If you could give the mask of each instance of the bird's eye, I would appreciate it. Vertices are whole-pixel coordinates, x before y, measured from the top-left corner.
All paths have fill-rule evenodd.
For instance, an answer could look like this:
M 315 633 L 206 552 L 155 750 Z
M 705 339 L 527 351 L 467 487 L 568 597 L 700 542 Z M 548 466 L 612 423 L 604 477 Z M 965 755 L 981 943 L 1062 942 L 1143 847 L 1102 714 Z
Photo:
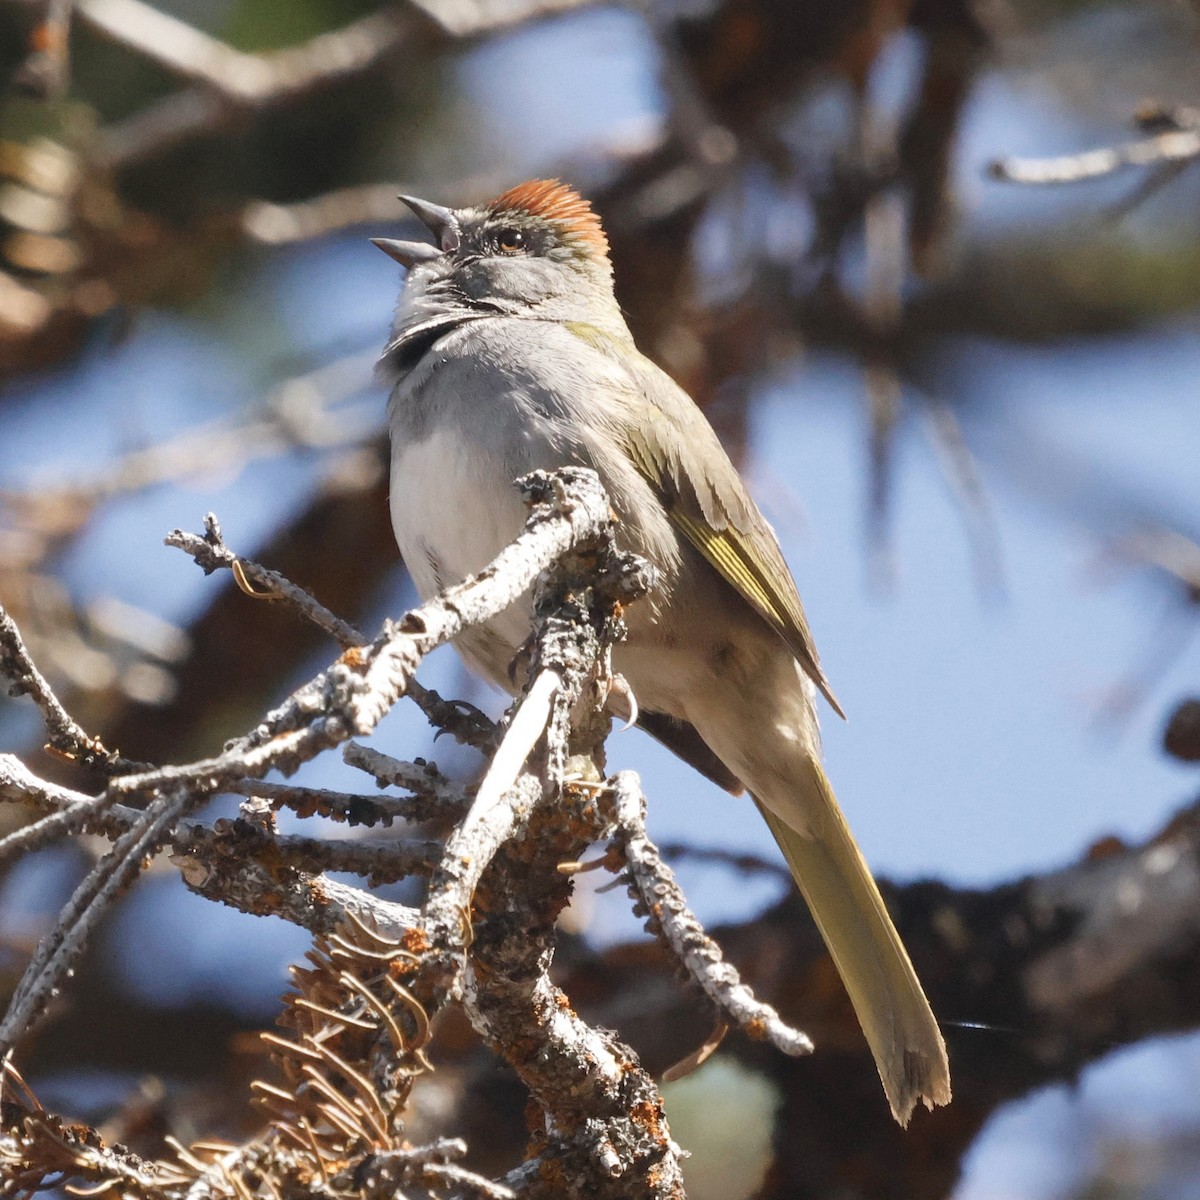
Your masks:
M 513 227 L 506 227 L 499 230 L 496 236 L 496 246 L 501 253 L 511 255 L 519 254 L 526 249 L 526 238 L 522 231 Z

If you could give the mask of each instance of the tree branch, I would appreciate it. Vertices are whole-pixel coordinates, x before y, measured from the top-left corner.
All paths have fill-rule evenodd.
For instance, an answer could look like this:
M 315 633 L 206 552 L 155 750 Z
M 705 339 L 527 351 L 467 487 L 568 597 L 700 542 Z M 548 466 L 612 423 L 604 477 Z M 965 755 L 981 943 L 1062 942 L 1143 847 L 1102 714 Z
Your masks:
M 602 778 L 612 644 L 623 635 L 622 609 L 646 591 L 654 575 L 646 564 L 616 551 L 610 505 L 593 472 L 569 469 L 522 481 L 533 507 L 526 529 L 486 570 L 390 624 L 370 643 L 287 580 L 228 551 L 211 516 L 204 536 L 170 535 L 206 569 L 229 568 L 255 593 L 268 592 L 350 646 L 344 655 L 213 758 L 116 777 L 93 797 L 40 780 L 12 756 L 0 755 L 0 800 L 23 803 L 47 814 L 1 848 L 20 852 L 61 833 L 87 830 L 110 838 L 112 847 L 86 876 L 23 976 L 0 1032 L 9 1044 L 41 1014 L 106 905 L 166 845 L 186 884 L 199 894 L 256 914 L 280 915 L 318 935 L 281 1021 L 291 1036 L 268 1035 L 287 1085 L 255 1084 L 272 1124 L 245 1147 L 180 1149 L 178 1164 L 145 1164 L 108 1151 L 64 1153 L 57 1128 L 26 1093 L 17 1095 L 17 1121 L 0 1138 L 0 1161 L 19 1161 L 24 1181 L 53 1170 L 157 1200 L 242 1197 L 250 1180 L 271 1179 L 274 1191 L 320 1183 L 322 1199 L 388 1193 L 415 1183 L 435 1194 L 664 1200 L 683 1195 L 678 1157 L 654 1082 L 615 1035 L 585 1025 L 547 975 L 557 938 L 556 919 L 571 894 L 570 864 L 593 842 L 618 836 L 636 887 L 683 964 L 733 1022 L 793 1053 L 809 1044 L 751 996 L 703 933 L 645 834 L 640 787 L 632 775 L 619 776 L 615 791 Z M 492 768 L 472 801 L 424 764 L 403 763 L 347 741 L 370 728 L 412 684 L 412 672 L 429 650 L 504 609 L 531 590 L 535 601 L 528 684 L 499 737 L 478 716 L 424 694 L 423 705 L 492 748 Z M 458 1142 L 411 1147 L 404 1140 L 404 1114 L 413 1082 L 425 1071 L 434 1016 L 459 1002 L 486 1044 L 518 1070 L 543 1115 L 525 1168 L 501 1183 L 457 1166 Z M 363 842 L 277 834 L 272 810 L 285 805 L 304 815 L 387 825 L 394 817 L 462 818 L 442 842 Z M 413 794 L 375 798 L 261 781 L 267 770 L 285 771 L 343 741 L 346 762 Z M 331 870 L 351 872 L 369 883 L 428 874 L 428 893 L 420 909 L 390 903 L 328 877 Z M 240 817 L 207 825 L 181 823 L 183 814 L 221 790 L 245 795 Z M 9 655 L 12 672 L 28 677 L 27 657 Z

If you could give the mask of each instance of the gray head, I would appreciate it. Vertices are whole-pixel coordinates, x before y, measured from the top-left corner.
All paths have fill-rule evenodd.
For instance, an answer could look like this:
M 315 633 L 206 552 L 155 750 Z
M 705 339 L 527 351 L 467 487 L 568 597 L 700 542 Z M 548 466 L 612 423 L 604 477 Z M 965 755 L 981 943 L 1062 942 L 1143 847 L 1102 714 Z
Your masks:
M 508 190 L 484 206 L 453 210 L 410 197 L 400 197 L 436 237 L 436 244 L 373 239 L 374 244 L 409 269 L 386 357 L 397 367 L 459 321 L 498 315 L 581 323 L 625 330 L 612 290 L 612 273 L 607 240 L 597 217 L 586 200 L 560 181 L 534 180 Z

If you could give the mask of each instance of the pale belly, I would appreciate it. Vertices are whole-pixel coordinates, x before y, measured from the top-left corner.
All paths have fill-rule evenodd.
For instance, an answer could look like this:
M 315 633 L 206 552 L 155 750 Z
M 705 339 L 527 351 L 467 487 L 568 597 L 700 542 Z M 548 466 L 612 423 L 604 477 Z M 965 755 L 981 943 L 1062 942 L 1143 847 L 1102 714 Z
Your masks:
M 521 531 L 529 512 L 511 480 L 519 473 L 477 444 L 470 444 L 442 429 L 423 440 L 393 446 L 390 505 L 396 540 L 423 600 L 486 567 Z M 721 615 L 713 622 L 697 622 L 678 612 L 664 623 L 660 605 L 650 598 L 631 607 L 628 614 L 629 640 L 614 648 L 613 667 L 625 677 L 641 706 L 687 718 L 690 695 L 719 686 L 712 673 L 711 643 L 725 641 L 723 604 L 707 594 L 714 585 L 704 572 L 689 591 L 692 603 L 682 606 L 686 612 L 706 611 Z M 510 665 L 529 638 L 532 614 L 531 598 L 528 593 L 482 628 L 471 630 L 456 640 L 456 647 L 472 668 L 510 693 L 522 680 L 510 677 Z
M 441 429 L 423 441 L 393 446 L 390 494 L 392 524 L 400 550 L 423 600 L 483 569 L 520 533 L 529 512 L 500 460 L 476 446 L 468 447 L 458 438 Z M 501 686 L 511 689 L 506 676 L 509 664 L 530 633 L 531 603 L 528 594 L 494 619 L 485 629 L 459 638 L 459 648 L 471 664 Z

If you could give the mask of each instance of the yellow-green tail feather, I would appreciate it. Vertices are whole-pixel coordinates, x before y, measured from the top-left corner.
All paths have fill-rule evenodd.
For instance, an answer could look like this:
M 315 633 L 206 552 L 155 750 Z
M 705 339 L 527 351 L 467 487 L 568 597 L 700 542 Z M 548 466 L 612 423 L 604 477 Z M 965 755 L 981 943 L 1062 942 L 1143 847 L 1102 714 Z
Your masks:
M 755 799 L 786 859 L 840 973 L 873 1054 L 892 1111 L 899 1124 L 906 1125 L 918 1100 L 930 1108 L 950 1102 L 951 1092 L 948 1063 L 943 1038 L 910 961 L 869 870 L 853 838 L 819 762 L 811 758 L 811 776 L 800 783 L 805 792 L 801 804 L 808 829 L 801 833 L 789 827 L 772 809 L 795 810 L 796 796 L 779 805 Z

